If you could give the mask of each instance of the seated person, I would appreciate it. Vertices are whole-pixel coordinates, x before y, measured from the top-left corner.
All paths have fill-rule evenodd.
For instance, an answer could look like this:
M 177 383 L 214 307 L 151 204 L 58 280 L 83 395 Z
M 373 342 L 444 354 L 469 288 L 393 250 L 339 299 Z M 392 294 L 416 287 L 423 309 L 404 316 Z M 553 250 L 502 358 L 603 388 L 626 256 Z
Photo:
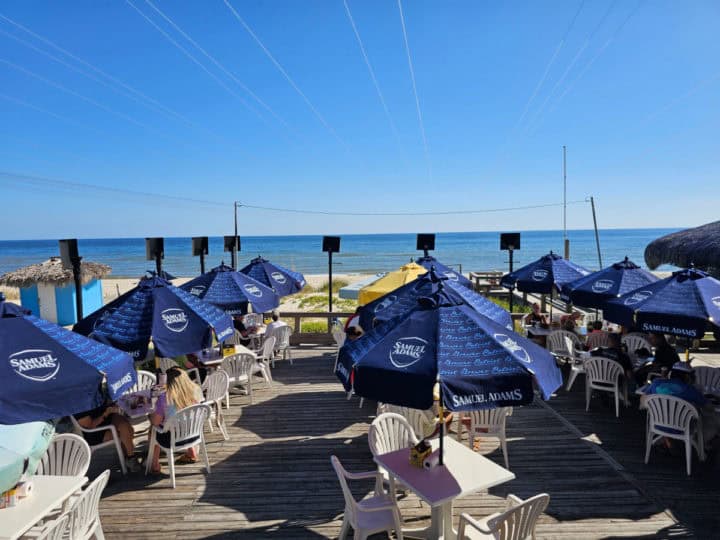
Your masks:
M 361 337 L 364 333 L 362 329 L 358 323 L 349 327 L 346 331 L 347 339 L 351 341 L 354 341 Z
M 547 321 L 545 317 L 540 310 L 540 305 L 536 302 L 531 305 L 532 312 L 525 316 L 524 323 L 527 325 L 543 324 L 546 325 Z
M 239 341 L 241 345 L 246 346 L 250 344 L 251 340 L 249 337 L 250 331 L 243 323 L 242 316 L 233 316 L 233 325 L 236 331 L 240 334 L 241 338 Z
M 611 359 L 620 364 L 627 380 L 632 380 L 633 364 L 629 357 L 622 348 L 621 337 L 618 333 L 608 333 L 608 346 L 595 349 L 590 353 L 594 356 L 599 356 Z
M 654 360 L 636 371 L 636 381 L 640 387 L 645 384 L 650 373 L 655 373 L 664 374 L 674 367 L 674 365 L 680 362 L 680 358 L 676 351 L 667 341 L 664 334 L 650 334 L 650 343 L 655 349 L 654 356 Z
M 166 371 L 167 377 L 166 391 L 158 399 L 155 411 L 150 416 L 150 421 L 153 426 L 169 426 L 177 412 L 185 408 L 203 401 L 204 397 L 202 391 L 199 386 L 191 381 L 185 371 L 177 367 L 172 367 Z M 191 447 L 177 463 L 181 464 L 188 463 L 193 463 L 197 461 L 197 452 L 195 447 Z M 152 458 L 151 472 L 157 474 L 162 471 L 159 463 L 160 448 L 156 445 Z M 170 447 L 170 432 L 156 433 L 156 440 L 165 447 Z M 176 443 L 183 444 L 187 441 L 176 441 Z
M 592 324 L 592 331 L 587 335 L 586 344 L 589 351 L 598 347 L 602 347 L 609 346 L 610 340 L 609 333 L 602 330 L 602 321 L 595 320 Z M 620 338 L 619 334 L 616 335 Z
M 185 360 L 183 364 L 186 369 L 197 369 L 200 376 L 200 381 L 201 385 L 205 380 L 208 371 L 206 367 L 199 360 L 196 355 L 192 353 L 188 353 L 185 357 Z
M 80 426 L 86 429 L 92 429 L 111 425 L 115 427 L 125 456 L 127 468 L 132 472 L 138 472 L 141 468 L 138 459 L 134 451 L 134 430 L 132 425 L 126 417 L 121 414 L 118 407 L 112 404 L 104 404 L 94 409 L 73 415 Z M 112 440 L 112 434 L 110 430 L 104 430 L 99 432 L 82 432 L 83 438 L 92 446 Z
M 267 325 L 266 330 L 266 336 L 271 335 L 273 331 L 282 327 L 288 326 L 286 322 L 280 320 L 278 311 L 274 310 L 271 315 L 272 321 Z
M 579 321 L 582 317 L 581 313 L 577 311 L 574 311 L 570 314 L 561 316 L 560 322 L 562 329 L 573 332 L 577 331 Z
M 654 379 L 648 388 L 644 391 L 645 395 L 659 394 L 668 395 L 680 398 L 692 404 L 698 411 L 701 419 L 704 442 L 706 446 L 718 432 L 717 418 L 713 406 L 693 384 L 694 374 L 693 368 L 686 362 L 678 361 L 671 369 L 669 378 L 658 377 Z

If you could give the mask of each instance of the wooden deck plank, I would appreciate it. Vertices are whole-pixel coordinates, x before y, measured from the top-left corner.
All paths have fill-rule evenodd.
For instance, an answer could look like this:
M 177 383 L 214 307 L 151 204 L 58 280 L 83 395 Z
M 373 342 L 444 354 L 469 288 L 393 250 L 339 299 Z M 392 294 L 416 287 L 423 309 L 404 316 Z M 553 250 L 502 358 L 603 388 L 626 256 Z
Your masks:
M 255 388 L 255 405 L 246 396 L 234 395 L 227 417 L 231 441 L 223 441 L 218 432 L 206 434 L 212 471 L 208 476 L 200 465 L 176 466 L 177 488 L 171 489 L 168 476 L 155 478 L 133 473 L 124 479 L 114 464 L 112 453 L 104 451 L 92 457 L 91 477 L 110 466 L 114 470 L 101 502 L 101 518 L 107 538 L 334 538 L 339 532 L 343 508 L 342 495 L 328 456 L 335 453 L 350 471 L 373 470 L 373 464 L 367 444 L 367 431 L 375 411 L 372 402 L 359 409 L 356 397 L 349 401 L 331 372 L 333 357 L 330 349 L 297 350 L 295 364 L 279 363 L 273 374 L 277 383 L 271 391 L 260 384 Z M 690 535 L 665 512 L 666 507 L 644 493 L 644 487 L 630 481 L 625 466 L 595 450 L 597 445 L 582 439 L 549 409 L 536 404 L 516 410 L 508 424 L 510 466 L 518 479 L 485 492 L 456 501 L 456 519 L 462 511 L 481 517 L 501 509 L 508 492 L 524 497 L 545 491 L 551 494 L 551 505 L 538 524 L 538 538 L 560 538 L 663 537 L 670 531 L 679 538 Z M 398 501 L 404 519 L 415 526 L 429 523 L 429 508 L 409 493 Z M 481 450 L 498 463 L 503 461 L 495 440 L 483 441 Z M 368 493 L 372 487 L 367 481 L 356 486 L 358 495 Z M 557 397 L 562 407 L 575 406 L 562 396 Z

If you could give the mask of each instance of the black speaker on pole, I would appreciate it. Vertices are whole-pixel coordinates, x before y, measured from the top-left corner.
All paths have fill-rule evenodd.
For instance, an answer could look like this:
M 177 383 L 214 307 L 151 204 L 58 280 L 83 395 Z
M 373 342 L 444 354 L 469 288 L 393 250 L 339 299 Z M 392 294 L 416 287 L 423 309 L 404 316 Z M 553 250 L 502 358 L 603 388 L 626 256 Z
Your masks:
M 500 238 L 500 250 L 520 250 L 520 233 L 501 233 Z
M 155 260 L 156 264 L 156 271 L 159 277 L 162 271 L 162 260 L 164 257 L 164 238 L 160 237 L 153 238 L 146 238 L 146 260 Z
M 60 254 L 63 268 L 67 270 L 72 270 L 76 295 L 76 318 L 79 322 L 83 317 L 82 277 L 81 259 L 78 248 L 77 239 L 64 239 L 59 241 Z
M 333 282 L 332 277 L 332 254 L 340 251 L 340 236 L 323 236 L 322 247 L 322 251 L 328 253 L 328 281 L 329 285 L 328 290 L 328 302 L 329 312 L 332 312 L 332 292 L 333 288 L 332 286 Z
M 330 253 L 336 253 L 340 251 L 340 242 L 341 238 L 337 236 L 324 236 L 322 244 L 322 251 Z
M 200 256 L 200 262 L 201 274 L 205 274 L 205 263 L 204 258 L 209 252 L 209 248 L 208 237 L 192 237 L 192 256 Z
M 80 259 L 78 248 L 77 239 L 64 239 L 59 241 L 60 255 L 62 263 L 64 269 L 68 270 L 72 270 L 74 265 L 75 260 Z
M 416 249 L 421 250 L 427 252 L 435 249 L 435 234 L 417 234 L 417 242 Z
M 241 244 L 240 237 L 231 235 L 229 236 L 224 236 L 224 252 L 231 252 L 231 265 L 234 269 L 237 268 L 235 258 L 237 253 L 241 251 Z

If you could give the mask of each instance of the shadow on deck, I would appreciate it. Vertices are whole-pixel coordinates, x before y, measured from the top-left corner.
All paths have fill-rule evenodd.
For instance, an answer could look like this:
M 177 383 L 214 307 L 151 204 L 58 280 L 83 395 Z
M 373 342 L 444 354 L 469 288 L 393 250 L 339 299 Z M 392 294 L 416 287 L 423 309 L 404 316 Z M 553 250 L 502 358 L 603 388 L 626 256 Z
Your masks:
M 334 453 L 351 472 L 374 469 L 367 443 L 367 430 L 376 410 L 373 402 L 359 409 L 357 397 L 348 401 L 330 370 L 334 357 L 329 348 L 297 349 L 295 365 L 279 362 L 274 372 L 276 386 L 271 390 L 258 383 L 253 406 L 245 395 L 235 395 L 226 417 L 231 439 L 223 442 L 217 431 L 207 436 L 212 473 L 207 476 L 200 465 L 177 466 L 177 489 L 170 489 L 169 477 L 147 478 L 141 473 L 122 478 L 110 452 L 94 456 L 91 476 L 110 466 L 113 476 L 101 502 L 102 521 L 107 538 L 334 538 L 339 532 L 344 504 L 339 486 L 328 459 Z M 574 394 L 561 393 L 550 405 L 582 424 L 576 429 L 543 403 L 517 409 L 508 424 L 510 466 L 517 478 L 505 485 L 456 501 L 455 518 L 464 511 L 480 518 L 501 509 L 507 493 L 525 497 L 544 491 L 551 495 L 551 505 L 538 524 L 538 538 L 669 538 L 690 537 L 688 531 L 672 519 L 666 508 L 682 516 L 674 502 L 645 496 L 666 488 L 678 493 L 709 482 L 699 477 L 685 479 L 680 463 L 657 461 L 658 478 L 674 486 L 647 485 L 628 474 L 623 454 L 613 455 L 614 443 L 599 445 L 581 439 L 577 433 L 598 433 L 601 440 L 615 440 L 611 434 L 616 423 L 629 440 L 628 458 L 642 443 L 642 420 L 638 415 L 628 427 L 623 424 L 632 418 L 629 413 L 615 423 L 611 413 L 598 406 L 587 415 Z M 398 501 L 404 520 L 412 526 L 429 522 L 430 509 L 411 494 Z M 490 459 L 502 464 L 502 456 L 492 438 L 481 445 Z M 357 487 L 358 496 L 370 492 L 372 485 L 361 482 Z M 706 505 L 717 500 L 717 490 Z

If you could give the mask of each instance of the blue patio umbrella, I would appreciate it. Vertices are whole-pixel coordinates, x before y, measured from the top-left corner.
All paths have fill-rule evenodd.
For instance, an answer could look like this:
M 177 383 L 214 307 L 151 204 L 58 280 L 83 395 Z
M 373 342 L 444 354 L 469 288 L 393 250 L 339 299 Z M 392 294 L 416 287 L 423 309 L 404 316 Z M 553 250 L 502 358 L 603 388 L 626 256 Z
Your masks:
M 502 277 L 501 285 L 509 289 L 517 288 L 521 292 L 552 294 L 554 289 L 560 290 L 564 285 L 589 274 L 590 271 L 555 254 L 551 251 L 550 253 L 533 262 Z
M 144 359 L 151 338 L 158 356 L 175 357 L 211 346 L 213 330 L 219 342 L 232 335 L 234 330 L 231 317 L 214 306 L 156 276 L 142 278 L 137 287 L 78 322 L 73 329 L 77 332 L 86 335 L 130 353 L 136 359 Z
M 228 315 L 237 315 L 249 312 L 248 306 L 252 306 L 253 312 L 262 313 L 275 309 L 279 304 L 279 296 L 275 291 L 249 276 L 240 272 L 235 271 L 232 267 L 223 264 L 197 277 L 181 286 L 182 289 L 225 311 Z
M 720 323 L 720 281 L 697 269 L 691 268 L 675 272 L 669 277 L 641 287 L 618 298 L 608 301 L 603 312 L 606 319 L 627 327 L 633 326 L 643 332 L 670 334 L 690 339 L 702 337 L 710 324 L 718 327 Z
M 417 264 L 422 266 L 429 270 L 433 267 L 440 274 L 448 278 L 450 282 L 456 283 L 473 290 L 473 285 L 471 281 L 460 273 L 457 272 L 453 269 L 439 262 L 438 260 L 429 255 L 428 256 L 424 256 L 416 260 Z
M 477 312 L 512 330 L 513 326 L 512 319 L 509 313 L 497 304 L 478 294 L 462 285 L 459 281 L 455 281 L 437 272 L 433 265 L 429 272 L 383 296 L 363 306 L 359 313 L 361 328 L 368 330 L 376 323 L 390 320 L 417 307 L 418 298 L 431 295 L 442 281 L 445 293 L 455 300 L 467 305 Z
M 136 382 L 136 375 L 131 357 L 126 353 L 65 329 L 53 323 L 26 313 L 23 309 L 7 302 L 0 302 L 0 361 L 0 380 L 2 384 L 0 395 L 0 424 L 14 424 L 59 417 L 95 408 L 102 403 L 103 396 L 100 390 L 100 385 L 105 377 L 110 398 L 116 399 Z
M 238 271 L 249 276 L 263 284 L 271 288 L 281 297 L 287 296 L 299 292 L 305 286 L 306 282 L 302 274 L 273 263 L 259 256 L 251 260 L 249 264 Z
M 532 402 L 534 382 L 546 400 L 563 382 L 553 356 L 546 350 L 477 312 L 450 296 L 442 286 L 431 296 L 419 299 L 416 308 L 372 329 L 359 339 L 345 344 L 340 350 L 336 374 L 347 390 L 353 389 L 358 395 L 379 401 L 426 410 L 433 405 L 433 386 L 439 382 L 443 405 L 450 410 L 461 411 L 520 405 Z
M 607 301 L 654 282 L 658 281 L 659 278 L 650 272 L 640 267 L 625 257 L 625 259 L 601 270 L 580 278 L 562 286 L 561 298 L 579 306 L 593 308 L 603 309 Z

